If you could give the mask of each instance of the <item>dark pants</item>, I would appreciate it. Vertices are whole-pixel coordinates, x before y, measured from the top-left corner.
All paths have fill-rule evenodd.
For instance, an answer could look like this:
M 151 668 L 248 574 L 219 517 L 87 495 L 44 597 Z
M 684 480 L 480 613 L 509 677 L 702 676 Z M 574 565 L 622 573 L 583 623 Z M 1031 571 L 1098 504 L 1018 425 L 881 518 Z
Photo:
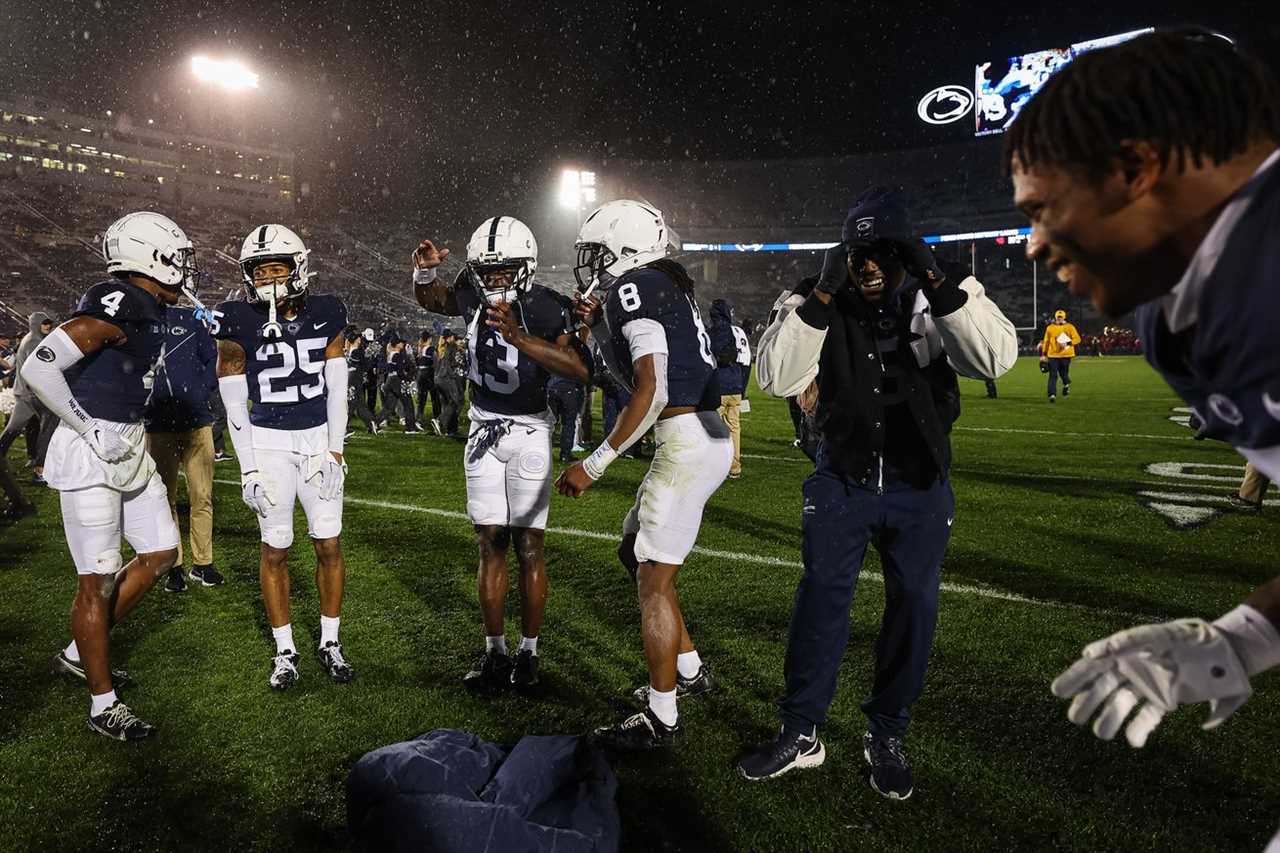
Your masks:
M 989 379 L 985 381 L 987 397 L 994 399 L 998 397 L 998 389 L 995 381 Z
M 364 389 L 367 407 L 370 412 L 377 413 L 378 377 L 376 371 L 365 371 L 364 380 Z
M 434 377 L 430 371 L 420 371 L 416 377 L 417 401 L 417 415 L 419 420 L 423 420 L 428 400 L 431 402 L 431 418 L 435 417 L 439 407 L 435 390 Z
M 383 385 L 382 392 L 384 407 L 383 415 L 385 420 L 390 414 L 398 413 L 406 430 L 412 431 L 417 429 L 413 400 L 404 390 L 408 381 L 393 377 L 388 379 Z
M 603 438 L 607 438 L 612 431 L 618 415 L 630 400 L 630 395 L 624 391 L 619 391 L 615 393 L 606 390 L 603 394 L 602 405 L 602 418 Z
M 1064 390 L 1069 388 L 1070 383 L 1069 370 L 1071 358 L 1048 358 L 1048 370 L 1047 392 L 1050 397 L 1056 395 L 1056 385 L 1058 377 L 1061 377 Z
M 804 571 L 796 593 L 785 660 L 786 696 L 779 702 L 784 727 L 807 734 L 823 724 L 835 693 L 839 667 L 848 642 L 850 610 L 860 569 L 869 543 L 875 545 L 883 564 L 886 604 L 875 648 L 875 674 L 870 696 L 861 706 L 873 735 L 903 737 L 909 722 L 909 706 L 920 696 L 937 620 L 941 562 L 948 543 L 955 501 L 949 484 L 936 482 L 926 490 L 888 481 L 882 494 L 846 478 L 829 466 L 824 448 L 819 450 L 817 469 L 804 481 L 802 522 Z
M 582 406 L 583 392 L 579 386 L 566 387 L 557 385 L 549 389 L 548 403 L 551 410 L 560 421 L 559 455 L 562 461 L 570 460 L 576 437 L 577 418 Z
M 360 418 L 364 422 L 367 432 L 373 434 L 376 421 L 374 414 L 367 405 L 363 376 L 358 372 L 353 372 L 349 378 L 350 385 L 349 392 L 348 429 L 352 416 Z
M 446 385 L 437 384 L 441 405 L 439 418 L 443 432 L 448 435 L 456 435 L 458 430 L 460 413 L 463 402 L 464 391 L 461 386 L 450 383 Z

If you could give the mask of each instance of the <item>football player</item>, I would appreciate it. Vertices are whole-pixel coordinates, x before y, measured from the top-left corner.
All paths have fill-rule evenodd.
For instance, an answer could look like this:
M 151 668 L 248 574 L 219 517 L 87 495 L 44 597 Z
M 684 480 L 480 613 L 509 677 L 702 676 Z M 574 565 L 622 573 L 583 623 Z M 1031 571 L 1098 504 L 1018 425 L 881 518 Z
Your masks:
M 1005 163 L 1013 177 L 1014 201 L 1031 221 L 1027 255 L 1048 265 L 1076 296 L 1087 296 L 1104 315 L 1121 316 L 1133 310 L 1147 359 L 1193 410 L 1205 436 L 1230 442 L 1266 477 L 1280 479 L 1280 358 L 1275 343 L 1276 285 L 1280 271 L 1280 82 L 1266 64 L 1221 35 L 1201 30 L 1157 32 L 1085 54 L 1055 74 L 1021 112 L 1006 138 Z M 1109 741 L 1123 729 L 1130 746 L 1142 747 L 1164 717 L 1182 705 L 1208 702 L 1207 729 L 1222 724 L 1252 695 L 1251 677 L 1280 666 L 1280 580 L 1280 576 L 1258 587 L 1244 602 L 1214 621 L 1186 619 L 1128 629 L 1085 646 L 1082 657 L 1052 683 L 1054 694 L 1072 700 L 1067 717 Z
M 590 379 L 590 356 L 572 331 L 572 303 L 566 298 L 534 281 L 538 246 L 528 226 L 511 216 L 486 219 L 468 241 L 466 263 L 451 288 L 437 278 L 437 267 L 450 252 L 425 239 L 413 253 L 415 295 L 424 309 L 465 319 L 471 390 L 470 429 L 464 453 L 468 515 L 476 530 L 479 549 L 478 588 L 487 646 L 463 680 L 471 688 L 488 692 L 509 684 L 521 690 L 538 684 L 538 643 L 548 588 L 544 552 L 544 535 L 550 502 L 552 417 L 547 404 L 547 385 L 551 372 L 585 383 Z M 520 571 L 522 637 L 513 660 L 508 654 L 504 630 L 504 604 L 508 586 L 507 550 L 514 543 Z
M 72 642 L 52 662 L 53 671 L 71 674 L 87 682 L 91 696 L 88 726 L 100 734 L 120 740 L 139 740 L 156 732 L 117 697 L 113 684 L 127 682 L 124 672 L 110 670 L 108 633 L 177 562 L 178 533 L 169 510 L 165 487 L 144 444 L 143 413 L 150 391 L 153 369 L 166 338 L 165 306 L 174 304 L 184 289 L 190 292 L 196 273 L 192 243 L 174 222 L 157 213 L 136 212 L 119 219 L 105 231 L 102 251 L 110 278 L 94 285 L 83 295 L 73 316 L 47 336 L 22 368 L 22 378 L 59 422 L 48 449 L 45 472 L 49 485 L 58 490 L 67 542 L 80 580 L 71 611 Z M 121 534 L 137 554 L 122 568 Z
M 727 477 L 734 450 L 729 432 L 718 412 L 721 396 L 715 379 L 716 361 L 693 294 L 693 282 L 682 266 L 665 257 L 669 237 L 661 212 L 642 202 L 623 200 L 603 204 L 586 219 L 577 238 L 578 263 L 574 272 L 584 297 L 577 312 L 590 326 L 608 370 L 632 395 L 605 441 L 589 456 L 565 469 L 556 483 L 559 492 L 577 498 L 603 475 L 608 465 L 652 428 L 657 442 L 653 460 L 625 522 L 618 557 L 636 579 L 649 684 L 635 692 L 646 708 L 615 725 L 598 728 L 593 735 L 601 745 L 621 750 L 646 750 L 674 745 L 683 733 L 677 713 L 677 697 L 705 692 L 715 687 L 708 666 L 700 660 L 686 629 L 675 591 L 676 575 L 694 545 L 706 503 Z
M 242 499 L 257 514 L 261 533 L 260 585 L 276 648 L 268 685 L 282 691 L 297 682 L 299 657 L 291 628 L 287 558 L 292 541 L 295 498 L 302 506 L 317 559 L 316 580 L 320 596 L 320 637 L 317 655 L 329 678 L 342 684 L 353 680 L 353 669 L 344 657 L 338 634 L 346 571 L 340 544 L 346 464 L 343 457 L 347 410 L 348 367 L 343 353 L 346 306 L 335 296 L 309 293 L 308 250 L 297 234 L 280 224 L 267 224 L 253 229 L 245 239 L 240 256 L 245 300 L 223 302 L 214 308 L 212 330 L 218 341 L 218 382 L 241 472 Z

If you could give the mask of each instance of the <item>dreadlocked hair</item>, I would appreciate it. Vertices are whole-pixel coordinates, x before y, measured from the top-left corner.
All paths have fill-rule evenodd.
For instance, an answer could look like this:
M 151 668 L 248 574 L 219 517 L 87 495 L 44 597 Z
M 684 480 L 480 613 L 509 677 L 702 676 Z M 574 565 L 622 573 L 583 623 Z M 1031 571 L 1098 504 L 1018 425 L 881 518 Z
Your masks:
M 1179 173 L 1185 169 L 1188 156 L 1197 168 L 1207 156 L 1215 166 L 1246 150 L 1250 144 L 1263 140 L 1280 141 L 1280 84 L 1267 66 L 1220 35 L 1200 28 L 1159 31 L 1115 46 L 1087 52 L 1054 74 L 1021 110 L 1006 135 L 1002 163 L 1007 176 L 1015 156 L 1022 166 L 1038 165 L 1060 166 L 1098 178 L 1113 169 L 1124 140 L 1147 140 L 1156 147 L 1163 167 L 1174 155 Z
M 685 293 L 692 295 L 694 290 L 694 281 L 683 266 L 677 262 L 668 258 L 661 258 L 644 265 L 658 270 L 666 275 Z

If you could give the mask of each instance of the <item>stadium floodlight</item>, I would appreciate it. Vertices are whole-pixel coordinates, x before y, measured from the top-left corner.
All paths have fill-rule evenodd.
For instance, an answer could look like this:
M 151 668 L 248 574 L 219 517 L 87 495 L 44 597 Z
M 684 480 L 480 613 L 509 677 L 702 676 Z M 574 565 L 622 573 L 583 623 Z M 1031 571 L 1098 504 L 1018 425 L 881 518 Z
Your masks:
M 582 185 L 581 181 L 582 173 L 577 170 L 566 169 L 562 173 L 559 198 L 561 206 L 566 208 L 577 209 L 581 201 L 581 191 Z
M 204 82 L 213 83 L 229 90 L 239 90 L 249 88 L 259 88 L 259 75 L 237 60 L 218 60 L 203 56 L 195 56 L 192 60 L 192 69 L 196 77 Z

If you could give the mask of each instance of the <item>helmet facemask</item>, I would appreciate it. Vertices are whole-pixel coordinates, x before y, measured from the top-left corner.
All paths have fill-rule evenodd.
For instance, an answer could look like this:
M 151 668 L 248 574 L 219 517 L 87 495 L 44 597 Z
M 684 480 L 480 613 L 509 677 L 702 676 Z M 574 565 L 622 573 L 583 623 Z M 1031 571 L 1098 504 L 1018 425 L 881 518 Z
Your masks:
M 266 303 L 268 310 L 268 321 L 262 328 L 263 338 L 276 338 L 284 336 L 277 318 L 279 302 L 300 297 L 304 294 L 306 289 L 293 255 L 256 257 L 242 263 L 247 298 L 250 303 Z M 273 263 L 281 264 L 289 268 L 288 276 L 276 276 L 260 279 L 255 276 L 255 271 L 262 266 Z
M 574 275 L 582 299 L 588 298 L 597 288 L 607 289 L 614 279 L 606 270 L 618 260 L 612 251 L 602 243 L 578 243 L 577 248 L 577 262 L 574 268 Z
M 485 304 L 491 307 L 501 303 L 514 304 L 531 288 L 534 273 L 533 262 L 529 259 L 514 259 L 509 261 L 494 263 L 485 263 L 478 261 L 468 261 L 465 267 L 470 283 Z

